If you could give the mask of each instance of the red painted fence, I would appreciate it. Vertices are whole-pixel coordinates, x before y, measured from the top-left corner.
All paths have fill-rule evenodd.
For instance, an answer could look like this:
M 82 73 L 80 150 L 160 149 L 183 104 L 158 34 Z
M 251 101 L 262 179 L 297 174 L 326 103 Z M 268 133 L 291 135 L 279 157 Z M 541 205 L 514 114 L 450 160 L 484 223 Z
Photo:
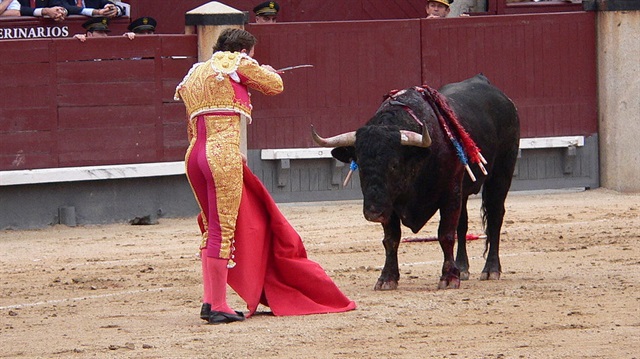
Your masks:
M 173 90 L 194 62 L 197 48 L 195 35 L 166 35 L 139 37 L 132 41 L 122 37 L 92 39 L 84 44 L 75 39 L 15 40 L 2 42 L 0 49 L 2 55 L 0 95 L 0 170 L 27 169 L 92 165 L 138 163 L 177 160 L 184 152 L 184 107 L 173 100 Z
M 247 29 L 256 34 L 259 40 L 256 57 L 261 61 L 265 60 L 277 68 L 297 64 L 314 64 L 314 69 L 301 69 L 284 74 L 285 94 L 271 98 L 254 94 L 254 124 L 249 126 L 249 148 L 314 147 L 308 132 L 312 123 L 322 135 L 353 130 L 368 120 L 389 90 L 424 84 L 436 87 L 483 73 L 514 100 L 520 112 L 523 137 L 590 135 L 597 132 L 595 26 L 595 13 L 575 12 L 570 13 L 468 17 L 435 21 L 422 19 L 357 22 L 295 23 L 272 26 L 249 25 Z
M 522 137 L 588 135 L 597 133 L 596 98 L 595 13 L 570 13 L 468 17 L 434 21 L 421 19 L 342 22 L 286 23 L 265 26 L 246 25 L 259 39 L 256 58 L 277 68 L 300 64 L 314 64 L 313 68 L 298 69 L 284 74 L 285 92 L 275 98 L 254 94 L 254 123 L 248 127 L 249 149 L 304 147 L 314 147 L 308 131 L 312 123 L 325 135 L 355 129 L 366 121 L 389 90 L 427 83 L 435 87 L 483 72 L 512 98 L 521 112 Z M 11 40 L 0 42 L 0 160 L 0 170 L 173 161 L 182 159 L 186 145 L 183 104 L 172 100 L 174 88 L 196 60 L 196 37 L 192 35 L 158 35 L 130 40 L 119 36 L 82 42 L 73 39 Z

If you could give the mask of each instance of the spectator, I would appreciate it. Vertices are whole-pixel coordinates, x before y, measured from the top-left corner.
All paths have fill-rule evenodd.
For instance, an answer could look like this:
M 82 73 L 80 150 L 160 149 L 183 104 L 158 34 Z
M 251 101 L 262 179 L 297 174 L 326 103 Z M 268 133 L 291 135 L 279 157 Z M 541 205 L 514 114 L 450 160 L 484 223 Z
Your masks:
M 255 15 L 256 19 L 256 23 L 274 23 L 278 20 L 276 19 L 280 8 L 278 3 L 274 1 L 268 1 L 260 4 L 254 7 L 253 11 Z
M 56 21 L 64 21 L 67 15 L 68 15 L 68 11 L 64 7 L 60 6 L 53 6 L 51 0 L 19 0 L 20 4 L 20 16 L 26 16 L 45 17 L 50 18 Z
M 0 16 L 20 16 L 20 3 L 16 0 L 0 0 Z
M 125 36 L 132 40 L 134 39 L 136 35 L 142 35 L 155 34 L 155 30 L 157 25 L 157 21 L 153 18 L 149 17 L 142 17 L 135 20 L 129 24 L 128 28 L 129 32 L 124 33 L 123 36 Z
M 125 9 L 108 0 L 51 0 L 52 4 L 64 7 L 70 15 L 82 15 L 92 17 L 103 17 L 112 18 L 121 16 L 125 14 Z
M 440 18 L 446 18 L 450 11 L 450 6 L 455 0 L 428 0 L 426 7 L 427 19 Z
M 99 18 L 95 17 L 88 20 L 84 23 L 82 25 L 86 32 L 85 34 L 77 34 L 73 36 L 82 42 L 85 42 L 87 38 L 94 37 L 107 37 L 109 32 L 112 31 L 108 27 L 109 19 L 105 17 Z

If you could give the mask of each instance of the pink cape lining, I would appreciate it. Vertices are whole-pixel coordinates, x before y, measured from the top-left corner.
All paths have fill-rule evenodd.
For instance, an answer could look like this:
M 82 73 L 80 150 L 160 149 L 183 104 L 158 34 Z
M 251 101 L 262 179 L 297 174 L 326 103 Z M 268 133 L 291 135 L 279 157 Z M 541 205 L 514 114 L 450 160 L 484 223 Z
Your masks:
M 344 295 L 319 264 L 308 259 L 305 248 L 299 235 L 282 214 L 265 187 L 244 163 L 243 174 L 243 193 L 236 226 L 234 259 L 237 265 L 229 270 L 228 283 L 247 304 L 248 316 L 254 315 L 259 303 L 269 307 L 275 316 L 284 316 L 342 312 L 356 309 L 356 304 Z

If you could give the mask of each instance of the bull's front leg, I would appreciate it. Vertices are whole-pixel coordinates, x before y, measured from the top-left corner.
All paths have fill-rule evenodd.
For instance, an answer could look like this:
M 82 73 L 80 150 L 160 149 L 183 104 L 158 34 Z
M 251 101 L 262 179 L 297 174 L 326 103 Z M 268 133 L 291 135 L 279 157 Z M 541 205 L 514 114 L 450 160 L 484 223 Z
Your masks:
M 444 255 L 444 261 L 442 269 L 442 275 L 438 284 L 438 289 L 458 289 L 460 286 L 460 271 L 454 259 L 455 233 L 460 216 L 460 200 L 455 200 L 448 203 L 448 205 L 440 209 L 440 215 L 441 217 L 438 230 L 438 239 Z
M 385 263 L 381 274 L 374 287 L 374 290 L 393 290 L 397 289 L 400 275 L 399 272 L 398 259 L 397 254 L 401 236 L 400 219 L 394 212 L 387 223 L 383 224 L 384 234 L 383 244 L 385 249 Z

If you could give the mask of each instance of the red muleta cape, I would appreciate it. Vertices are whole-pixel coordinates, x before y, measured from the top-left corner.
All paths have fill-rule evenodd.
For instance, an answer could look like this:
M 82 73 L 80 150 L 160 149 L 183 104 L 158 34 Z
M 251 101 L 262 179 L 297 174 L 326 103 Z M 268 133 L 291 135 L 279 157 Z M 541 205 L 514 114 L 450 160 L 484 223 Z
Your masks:
M 248 316 L 254 315 L 259 303 L 269 307 L 275 316 L 284 316 L 342 312 L 355 309 L 356 304 L 344 295 L 319 264 L 308 259 L 305 248 L 299 235 L 282 214 L 265 187 L 244 163 L 243 170 L 243 192 L 237 222 L 235 236 L 235 267 L 229 270 L 228 283 L 247 304 Z

